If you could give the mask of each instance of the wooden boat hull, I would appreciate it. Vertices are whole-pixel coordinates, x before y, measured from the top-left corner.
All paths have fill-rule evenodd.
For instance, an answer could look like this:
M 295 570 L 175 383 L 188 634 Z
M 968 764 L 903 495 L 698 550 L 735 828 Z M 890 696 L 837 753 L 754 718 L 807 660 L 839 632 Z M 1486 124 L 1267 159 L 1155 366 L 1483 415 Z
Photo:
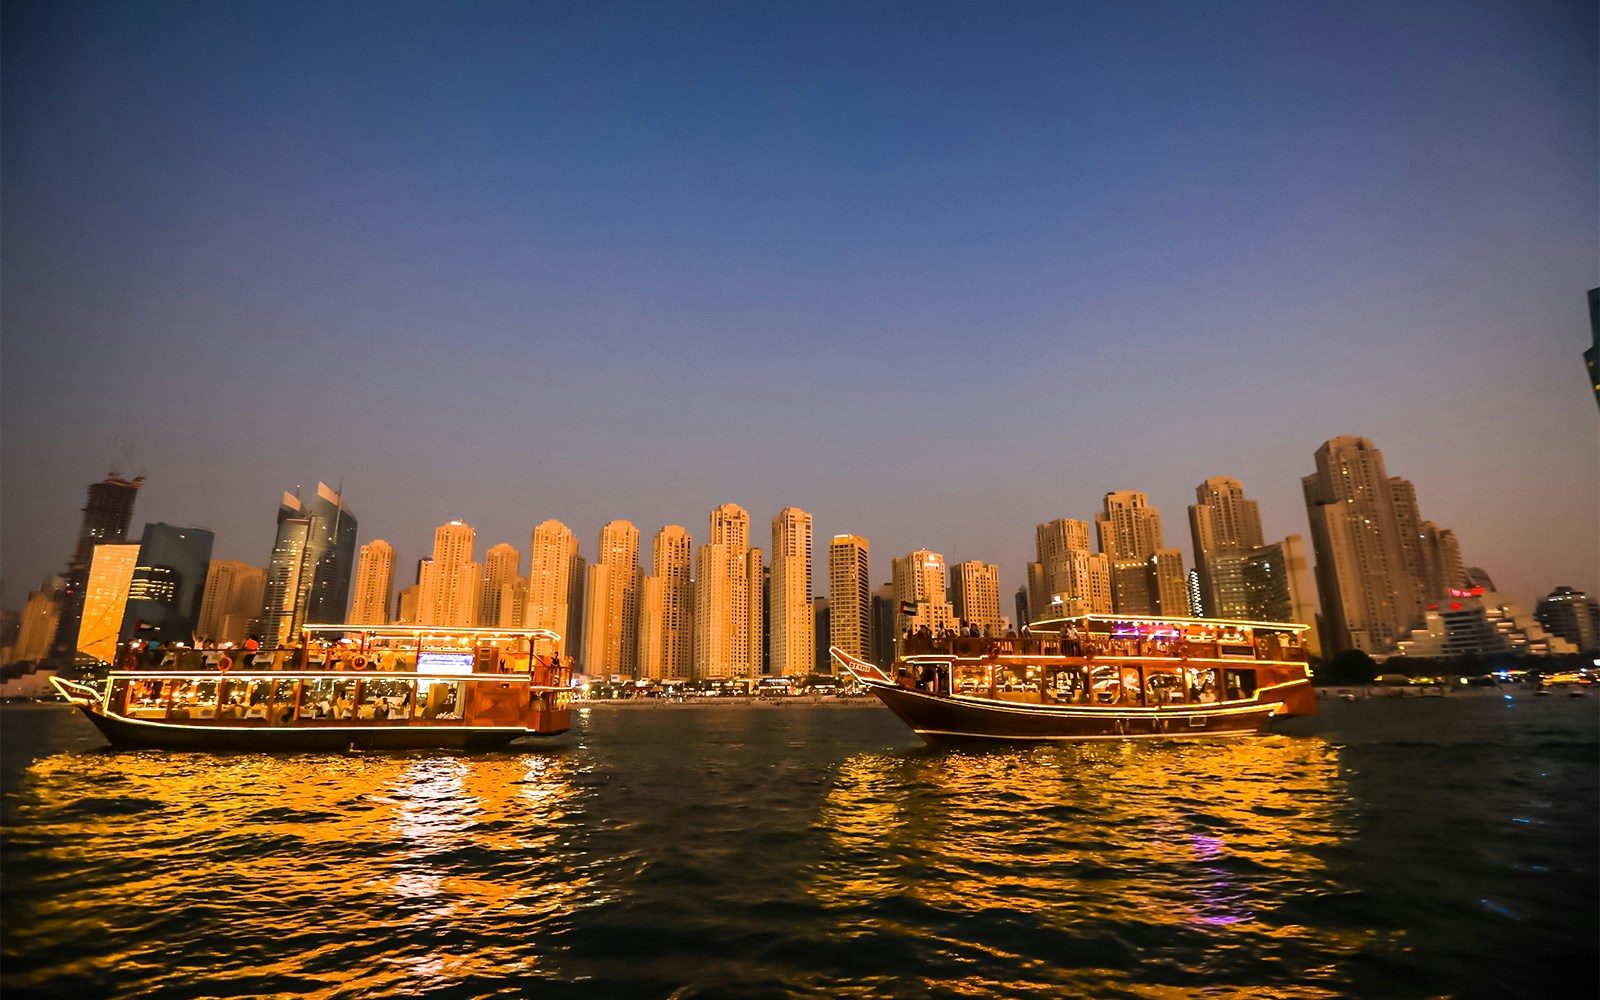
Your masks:
M 869 687 L 880 700 L 926 742 L 936 745 L 994 742 L 1048 742 L 1143 738 L 1178 739 L 1233 737 L 1260 733 L 1283 707 L 1279 702 L 1145 709 L 1082 706 L 1012 705 L 980 699 L 933 695 L 890 684 L 872 683 Z
M 133 719 L 106 714 L 92 706 L 78 706 L 114 747 L 174 750 L 270 752 L 285 751 L 462 749 L 499 749 L 524 736 L 558 737 L 567 730 L 537 731 L 516 727 L 429 726 L 407 725 L 330 725 L 258 726 L 176 724 Z

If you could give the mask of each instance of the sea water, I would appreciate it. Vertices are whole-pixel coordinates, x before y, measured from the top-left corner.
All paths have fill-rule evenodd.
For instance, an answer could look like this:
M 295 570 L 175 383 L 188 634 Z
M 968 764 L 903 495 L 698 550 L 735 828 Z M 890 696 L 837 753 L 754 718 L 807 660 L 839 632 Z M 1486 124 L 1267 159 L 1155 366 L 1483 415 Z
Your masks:
M 502 753 L 208 754 L 108 750 L 89 723 L 62 705 L 3 710 L 3 827 L 0 831 L 0 992 L 20 997 L 682 997 L 1505 998 L 1594 997 L 1600 989 L 1600 700 L 1522 694 L 1323 703 L 1314 734 L 1203 742 L 1147 741 L 953 751 L 927 749 L 885 709 L 788 706 L 597 708 L 577 711 L 567 737 Z

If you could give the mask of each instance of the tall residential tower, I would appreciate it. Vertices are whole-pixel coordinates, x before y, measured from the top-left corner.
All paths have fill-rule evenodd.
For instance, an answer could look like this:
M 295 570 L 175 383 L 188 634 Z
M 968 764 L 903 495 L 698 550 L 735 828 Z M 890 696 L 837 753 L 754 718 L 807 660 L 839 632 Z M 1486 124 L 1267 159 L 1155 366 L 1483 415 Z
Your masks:
M 1201 601 L 1200 613 L 1208 617 L 1238 619 L 1245 617 L 1248 603 L 1242 578 L 1244 561 L 1250 552 L 1264 544 L 1257 502 L 1245 497 L 1243 486 L 1238 480 L 1226 476 L 1209 478 L 1196 487 L 1196 503 L 1188 508 Z
M 749 517 L 745 510 L 732 502 L 715 508 L 710 515 L 708 542 L 697 551 L 694 590 L 694 675 L 695 679 L 756 678 L 763 672 L 763 550 L 749 548 Z
M 357 566 L 355 590 L 349 621 L 353 624 L 372 625 L 388 624 L 393 590 L 395 553 L 393 547 L 383 539 L 376 539 L 360 548 Z
M 870 661 L 874 655 L 873 638 L 872 594 L 870 584 L 868 540 L 858 536 L 845 534 L 833 536 L 829 549 L 829 643 L 856 658 Z
M 812 519 L 810 514 L 798 508 L 788 507 L 779 512 L 772 520 L 771 605 L 771 672 L 777 676 L 803 676 L 813 671 L 815 662 L 812 586 Z

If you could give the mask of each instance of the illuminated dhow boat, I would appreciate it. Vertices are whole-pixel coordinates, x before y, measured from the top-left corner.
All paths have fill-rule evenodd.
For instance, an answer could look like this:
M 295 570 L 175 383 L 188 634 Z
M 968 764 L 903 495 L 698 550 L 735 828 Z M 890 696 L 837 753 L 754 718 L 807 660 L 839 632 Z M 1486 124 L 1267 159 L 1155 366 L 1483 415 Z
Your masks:
M 115 746 L 203 750 L 313 750 L 501 747 L 522 736 L 557 736 L 570 728 L 570 664 L 559 652 L 559 635 L 548 630 L 451 629 L 317 624 L 304 629 L 299 645 L 271 650 L 150 648 L 132 642 L 120 652 L 119 664 L 102 680 L 89 684 L 52 678 L 52 682 Z
M 1141 738 L 1183 738 L 1236 736 L 1261 732 L 1272 719 L 1316 713 L 1316 701 L 1301 634 L 1308 627 L 1296 624 L 1130 616 L 1087 615 L 1034 623 L 1023 636 L 1005 638 L 906 636 L 892 674 L 833 647 L 831 655 L 929 744 L 1005 741 L 1029 742 Z

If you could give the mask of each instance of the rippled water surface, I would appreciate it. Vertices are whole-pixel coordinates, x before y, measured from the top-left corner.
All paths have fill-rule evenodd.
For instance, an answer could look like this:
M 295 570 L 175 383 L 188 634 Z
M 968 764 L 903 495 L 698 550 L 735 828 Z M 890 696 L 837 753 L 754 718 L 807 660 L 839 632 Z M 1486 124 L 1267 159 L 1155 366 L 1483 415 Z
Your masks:
M 929 751 L 883 709 L 745 707 L 596 709 L 578 713 L 574 732 L 552 744 L 498 754 L 212 755 L 109 751 L 87 722 L 56 705 L 3 711 L 3 991 L 5 996 L 632 997 L 1584 997 L 1600 992 L 1600 699 L 1462 698 L 1325 704 L 1316 735 L 1199 743 L 1114 743 L 984 752 Z

